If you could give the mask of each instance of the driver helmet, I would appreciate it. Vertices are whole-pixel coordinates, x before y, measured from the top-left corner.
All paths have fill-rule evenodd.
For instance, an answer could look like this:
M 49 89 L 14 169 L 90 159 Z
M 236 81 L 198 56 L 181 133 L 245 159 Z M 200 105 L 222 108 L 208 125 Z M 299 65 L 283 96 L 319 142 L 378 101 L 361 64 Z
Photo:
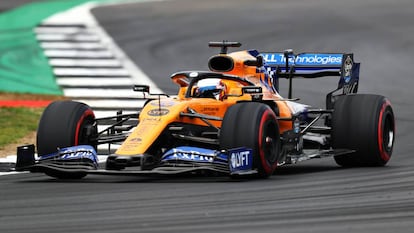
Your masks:
M 197 84 L 197 88 L 195 92 L 195 97 L 204 98 L 214 98 L 218 100 L 222 100 L 225 96 L 225 92 L 226 88 L 225 84 L 223 83 L 221 79 L 211 78 L 209 79 L 204 79 L 200 80 Z

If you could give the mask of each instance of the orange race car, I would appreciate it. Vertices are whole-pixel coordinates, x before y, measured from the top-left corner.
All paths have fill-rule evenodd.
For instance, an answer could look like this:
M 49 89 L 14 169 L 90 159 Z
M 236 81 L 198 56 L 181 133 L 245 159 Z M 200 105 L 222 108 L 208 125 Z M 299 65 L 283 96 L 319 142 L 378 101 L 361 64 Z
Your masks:
M 191 71 L 174 73 L 170 79 L 179 86 L 178 96 L 172 97 L 163 94 L 151 95 L 148 86 L 136 85 L 133 90 L 145 93 L 150 97 L 142 109 L 135 114 L 118 114 L 113 117 L 96 119 L 91 108 L 82 103 L 70 101 L 59 101 L 51 103 L 44 112 L 39 123 L 37 139 L 38 158 L 34 158 L 34 145 L 19 147 L 16 170 L 21 171 L 43 172 L 56 178 L 81 178 L 88 174 L 141 175 L 154 175 L 187 173 L 192 174 L 200 173 L 227 174 L 231 176 L 268 177 L 281 165 L 296 163 L 308 159 L 332 156 L 340 166 L 383 166 L 389 161 L 393 149 L 395 125 L 393 112 L 390 102 L 382 95 L 356 94 L 359 80 L 359 63 L 355 63 L 352 54 L 332 53 L 308 53 L 294 54 L 290 49 L 283 52 L 261 52 L 250 50 L 227 53 L 228 47 L 241 47 L 239 42 L 210 42 L 210 47 L 220 47 L 221 53 L 210 58 L 208 64 L 211 71 Z M 292 98 L 292 78 L 315 78 L 324 76 L 339 76 L 338 88 L 326 95 L 326 109 L 315 109 Z M 122 144 L 117 150 L 108 154 L 105 169 L 99 168 L 96 150 L 98 144 Z M 288 98 L 284 98 L 278 94 L 280 77 L 289 80 Z M 104 121 L 112 123 L 107 129 L 98 132 L 97 125 Z M 137 118 L 137 124 L 127 124 Z

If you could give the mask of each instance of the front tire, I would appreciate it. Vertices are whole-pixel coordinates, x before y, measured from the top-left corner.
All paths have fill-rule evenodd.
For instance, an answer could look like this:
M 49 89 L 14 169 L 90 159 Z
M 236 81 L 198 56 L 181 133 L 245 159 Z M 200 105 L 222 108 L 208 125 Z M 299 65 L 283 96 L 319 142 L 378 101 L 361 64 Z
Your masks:
M 82 103 L 71 101 L 54 101 L 45 110 L 42 115 L 38 126 L 37 135 L 37 151 L 40 156 L 46 155 L 57 152 L 58 148 L 62 148 L 80 145 L 92 145 L 96 151 L 97 145 L 96 137 L 97 129 L 94 113 L 88 105 Z M 47 172 L 46 174 L 53 177 L 64 179 L 78 179 L 86 176 L 86 173 L 80 174 L 57 172 Z
M 258 176 L 262 178 L 268 177 L 272 175 L 277 165 L 280 149 L 280 143 L 279 126 L 275 114 L 270 107 L 261 103 L 250 102 L 246 103 L 240 103 L 229 107 L 224 117 L 220 133 L 220 149 L 228 149 L 240 147 L 245 147 L 253 149 L 253 168 L 258 171 Z
M 71 101 L 55 101 L 48 106 L 43 113 L 40 120 L 37 133 L 37 149 L 39 155 L 45 155 L 56 152 L 57 148 L 61 148 L 79 145 L 92 145 L 96 150 L 97 142 L 93 138 L 97 131 L 97 127 L 95 123 L 95 117 L 93 112 L 89 106 L 82 103 Z
M 356 150 L 351 154 L 342 155 L 334 157 L 337 164 L 344 167 L 367 166 L 384 166 L 390 160 L 392 153 L 395 135 L 395 123 L 393 111 L 390 103 L 385 97 L 377 95 L 361 94 L 357 95 L 350 95 L 342 96 L 335 102 L 332 120 L 332 142 L 333 148 L 342 148 Z

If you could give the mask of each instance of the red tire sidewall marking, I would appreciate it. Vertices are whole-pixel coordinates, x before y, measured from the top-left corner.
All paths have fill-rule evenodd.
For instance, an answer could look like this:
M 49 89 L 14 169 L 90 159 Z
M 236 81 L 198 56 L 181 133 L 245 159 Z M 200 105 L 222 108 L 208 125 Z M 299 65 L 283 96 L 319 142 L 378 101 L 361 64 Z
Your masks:
M 275 169 L 277 165 L 277 163 L 271 164 L 270 165 L 265 157 L 265 154 L 263 150 L 262 149 L 261 150 L 263 141 L 262 142 L 263 136 L 262 138 L 263 132 L 264 124 L 268 117 L 272 117 L 270 116 L 274 113 L 271 110 L 267 109 L 262 115 L 259 127 L 259 153 L 262 165 L 263 168 L 266 174 L 272 174 Z
M 392 105 L 390 103 L 388 100 L 385 100 L 385 101 L 382 106 L 380 112 L 378 124 L 378 136 L 379 152 L 381 157 L 384 162 L 387 162 L 390 158 L 390 154 L 384 149 L 383 134 L 383 128 L 385 123 L 383 117 L 384 117 L 384 113 L 387 107 Z M 394 127 L 393 129 L 395 132 L 395 125 L 392 126 Z
M 77 123 L 76 127 L 75 138 L 74 144 L 76 147 L 79 143 L 79 135 L 81 128 L 82 124 L 87 117 L 92 116 L 90 117 L 94 118 L 94 114 L 92 110 L 89 109 L 85 111 Z

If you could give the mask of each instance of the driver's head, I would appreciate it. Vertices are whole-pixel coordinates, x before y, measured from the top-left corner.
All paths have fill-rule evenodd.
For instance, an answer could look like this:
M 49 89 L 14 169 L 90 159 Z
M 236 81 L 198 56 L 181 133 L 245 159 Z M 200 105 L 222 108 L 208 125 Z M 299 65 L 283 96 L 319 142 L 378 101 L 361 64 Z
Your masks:
M 213 78 L 209 78 L 211 79 L 203 79 L 197 82 L 197 88 L 195 92 L 195 97 L 204 98 L 214 98 L 218 100 L 222 100 L 225 95 L 225 84 L 220 80 L 222 79 Z

